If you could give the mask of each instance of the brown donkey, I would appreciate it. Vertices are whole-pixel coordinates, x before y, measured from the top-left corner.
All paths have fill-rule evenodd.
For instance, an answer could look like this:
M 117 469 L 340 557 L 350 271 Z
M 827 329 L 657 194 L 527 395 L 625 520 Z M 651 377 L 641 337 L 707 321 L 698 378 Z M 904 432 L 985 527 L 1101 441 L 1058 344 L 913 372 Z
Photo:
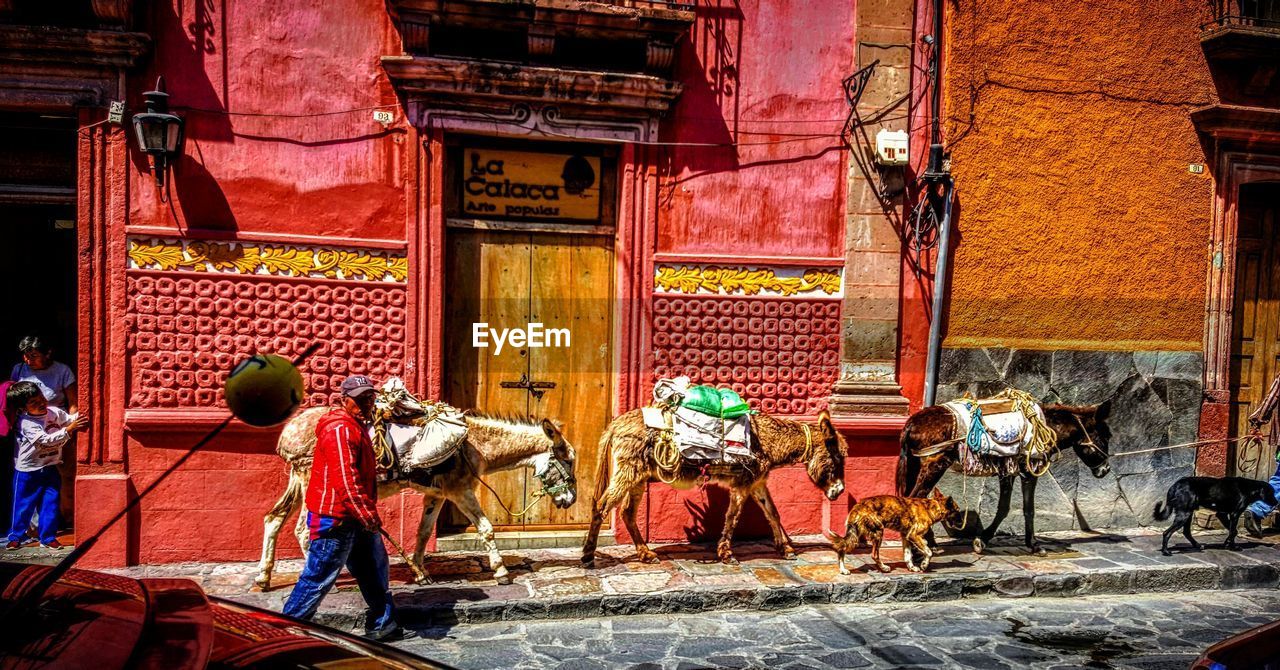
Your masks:
M 927 497 L 948 469 L 957 464 L 960 457 L 960 442 L 965 436 L 957 434 L 955 417 L 944 406 L 931 406 L 911 416 L 901 434 L 901 451 L 897 469 L 897 493 L 902 496 L 921 498 Z M 1058 438 L 1049 458 L 1070 447 L 1098 479 L 1110 472 L 1108 449 L 1111 432 L 1108 423 L 1112 404 L 1108 401 L 1096 406 L 1078 407 L 1053 404 L 1043 406 L 1045 421 Z M 1035 554 L 1044 554 L 1034 537 L 1034 505 L 1037 476 L 1028 471 L 1025 459 L 1018 458 L 1017 471 L 999 477 L 999 497 L 996 510 L 991 522 L 974 541 L 974 552 L 981 553 L 990 542 L 1009 511 L 1014 476 L 1021 477 L 1025 538 L 1026 546 Z M 934 546 L 931 530 L 928 537 L 930 547 Z
M 784 557 L 792 560 L 796 555 L 767 487 L 767 476 L 773 468 L 804 462 L 810 479 L 833 500 L 844 491 L 843 476 L 846 446 L 824 410 L 814 426 L 761 414 L 752 418 L 752 432 L 758 461 L 750 469 L 741 465 L 719 465 L 708 468 L 705 474 L 713 481 L 729 489 L 730 499 L 722 535 L 717 546 L 717 556 L 722 562 L 732 563 L 731 539 L 744 502 L 749 495 L 759 504 L 772 529 L 775 546 Z M 600 465 L 597 474 L 590 529 L 583 548 L 582 563 L 593 565 L 599 530 L 608 511 L 620 505 L 624 522 L 633 539 L 639 559 L 646 563 L 657 562 L 658 557 L 645 543 L 636 521 L 636 510 L 646 483 L 652 480 L 673 481 L 677 485 L 692 485 L 705 473 L 697 464 L 682 463 L 676 473 L 663 472 L 653 459 L 657 431 L 646 426 L 640 410 L 633 410 L 614 419 L 601 437 Z

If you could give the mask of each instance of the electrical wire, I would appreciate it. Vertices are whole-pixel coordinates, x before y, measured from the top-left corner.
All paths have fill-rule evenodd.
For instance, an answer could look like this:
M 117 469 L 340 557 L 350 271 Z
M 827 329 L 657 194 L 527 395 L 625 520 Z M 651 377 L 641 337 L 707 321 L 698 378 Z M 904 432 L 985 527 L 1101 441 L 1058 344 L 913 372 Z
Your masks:
M 311 118 L 333 116 L 368 111 L 373 111 L 387 109 L 399 109 L 400 105 L 396 103 L 370 106 L 321 112 L 295 114 L 270 112 L 240 112 L 192 107 L 173 107 L 173 109 L 180 111 L 231 116 L 274 118 Z
M 840 131 L 831 133 L 818 133 L 771 141 L 715 143 L 711 142 L 684 142 L 635 140 L 612 138 L 591 138 L 594 142 L 628 145 L 668 147 L 730 148 L 748 146 L 768 146 L 808 142 L 820 139 L 834 139 L 844 137 Z M 532 134 L 563 139 L 582 140 L 582 137 L 553 131 L 533 126 L 518 125 L 518 127 Z M 480 115 L 495 121 L 506 122 L 505 118 L 494 115 L 480 113 Z

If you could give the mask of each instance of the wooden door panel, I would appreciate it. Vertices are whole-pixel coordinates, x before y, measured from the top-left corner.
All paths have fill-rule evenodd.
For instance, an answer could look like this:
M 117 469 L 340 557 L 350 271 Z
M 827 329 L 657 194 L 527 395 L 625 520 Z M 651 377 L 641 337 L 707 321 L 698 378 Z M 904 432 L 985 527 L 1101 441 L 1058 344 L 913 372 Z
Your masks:
M 499 352 L 491 340 L 487 349 L 473 346 L 473 323 L 487 323 L 492 329 L 525 328 L 529 318 L 529 297 L 530 247 L 528 234 L 492 232 L 450 232 L 448 246 L 445 294 L 446 357 L 445 362 L 445 398 L 450 404 L 485 414 L 522 417 L 528 413 L 528 396 L 523 390 L 501 387 L 501 381 L 517 380 L 528 371 L 527 354 L 519 348 L 507 346 Z M 485 480 L 513 510 L 522 507 L 530 485 L 523 470 L 486 475 Z M 483 485 L 477 493 L 486 515 L 496 526 L 516 523 Z M 465 518 L 455 510 L 450 522 L 466 524 Z
M 590 521 L 589 493 L 595 486 L 594 476 L 598 460 L 597 441 L 612 416 L 613 360 L 613 258 L 611 238 L 593 236 L 547 235 L 536 238 L 532 247 L 531 311 L 532 321 L 544 323 L 547 328 L 567 328 L 571 334 L 570 347 L 530 349 L 530 375 L 532 379 L 555 382 L 555 388 L 532 400 L 534 417 L 546 416 L 562 421 L 567 439 L 574 445 L 577 458 L 575 470 L 578 480 L 579 502 L 565 511 L 548 504 L 537 505 L 528 522 L 558 525 L 583 525 Z
M 451 231 L 447 248 L 445 329 L 446 333 L 445 390 L 448 402 L 480 412 L 539 420 L 545 417 L 560 421 L 577 455 L 579 502 L 568 510 L 556 510 L 547 498 L 540 501 L 521 518 L 513 518 L 483 486 L 479 493 L 483 510 L 496 527 L 507 530 L 580 527 L 589 522 L 589 492 L 593 489 L 599 437 L 611 417 L 614 361 L 613 332 L 613 241 L 610 237 L 491 231 Z M 527 328 L 530 323 L 541 323 L 544 329 L 569 329 L 568 347 L 505 347 L 500 355 L 472 346 L 472 323 L 487 322 L 491 328 Z M 503 501 L 512 511 L 525 508 L 542 486 L 528 470 L 486 476 Z M 516 381 L 526 374 L 529 380 L 555 383 L 537 399 L 526 389 L 501 388 L 501 381 Z M 466 525 L 466 520 L 455 510 L 448 521 L 452 525 Z
M 1279 260 L 1274 198 L 1252 197 L 1252 192 L 1242 190 L 1238 211 L 1238 244 L 1232 326 L 1233 344 L 1230 371 L 1232 394 L 1232 427 L 1235 437 L 1249 432 L 1247 418 L 1261 400 L 1274 376 L 1280 373 L 1280 287 L 1280 273 L 1276 266 Z M 1271 473 L 1271 460 L 1236 449 L 1234 453 L 1232 475 L 1266 479 Z

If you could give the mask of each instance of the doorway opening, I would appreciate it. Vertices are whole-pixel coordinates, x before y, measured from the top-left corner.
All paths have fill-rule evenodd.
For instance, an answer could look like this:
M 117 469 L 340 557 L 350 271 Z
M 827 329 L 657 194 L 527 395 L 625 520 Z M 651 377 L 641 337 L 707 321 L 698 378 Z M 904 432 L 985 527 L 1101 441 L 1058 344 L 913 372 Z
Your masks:
M 1237 204 L 1238 243 L 1232 325 L 1232 350 L 1230 374 L 1231 402 L 1230 430 L 1232 438 L 1249 434 L 1248 417 L 1264 398 L 1273 379 L 1280 374 L 1280 182 L 1261 182 L 1241 185 Z M 1232 442 L 1228 470 L 1229 475 L 1267 480 L 1274 471 L 1275 463 L 1263 445 L 1248 441 Z
M 538 423 L 545 417 L 561 423 L 564 435 L 575 448 L 579 503 L 562 511 L 544 499 L 518 518 L 507 511 L 524 509 L 541 489 L 537 479 L 527 468 L 485 477 L 497 495 L 482 487 L 478 496 L 483 510 L 499 532 L 500 547 L 571 546 L 580 543 L 591 512 L 583 500 L 594 489 L 599 437 L 612 417 L 616 375 L 614 221 L 616 156 L 611 148 L 561 143 L 520 143 L 461 137 L 450 140 L 446 187 L 444 394 L 446 402 L 481 413 Z M 442 546 L 468 545 L 469 520 L 453 508 L 441 520 Z M 508 339 L 514 331 L 523 331 L 516 342 Z M 499 346 L 498 337 L 514 343 Z
M 0 319 L 0 373 L 5 381 L 22 372 L 18 346 L 21 339 L 36 334 L 53 350 L 53 360 L 77 370 L 78 272 L 76 221 L 77 127 L 75 117 L 29 113 L 0 113 L 0 214 L 0 284 L 5 301 L 0 307 L 5 316 Z M 75 451 L 74 440 L 64 447 L 60 469 L 62 484 L 60 497 L 63 543 L 69 543 L 74 511 Z M 9 456 L 0 460 L 0 503 L 7 530 L 12 512 L 13 458 Z

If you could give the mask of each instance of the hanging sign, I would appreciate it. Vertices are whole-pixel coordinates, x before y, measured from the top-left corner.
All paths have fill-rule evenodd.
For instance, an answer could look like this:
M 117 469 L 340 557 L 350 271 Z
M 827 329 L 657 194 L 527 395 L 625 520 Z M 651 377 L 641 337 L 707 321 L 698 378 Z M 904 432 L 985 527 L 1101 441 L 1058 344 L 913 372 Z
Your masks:
M 462 170 L 462 199 L 464 216 L 481 218 L 488 216 L 537 220 L 597 220 L 600 216 L 600 188 L 601 166 L 600 157 L 577 154 L 557 154 L 470 148 L 464 150 Z

